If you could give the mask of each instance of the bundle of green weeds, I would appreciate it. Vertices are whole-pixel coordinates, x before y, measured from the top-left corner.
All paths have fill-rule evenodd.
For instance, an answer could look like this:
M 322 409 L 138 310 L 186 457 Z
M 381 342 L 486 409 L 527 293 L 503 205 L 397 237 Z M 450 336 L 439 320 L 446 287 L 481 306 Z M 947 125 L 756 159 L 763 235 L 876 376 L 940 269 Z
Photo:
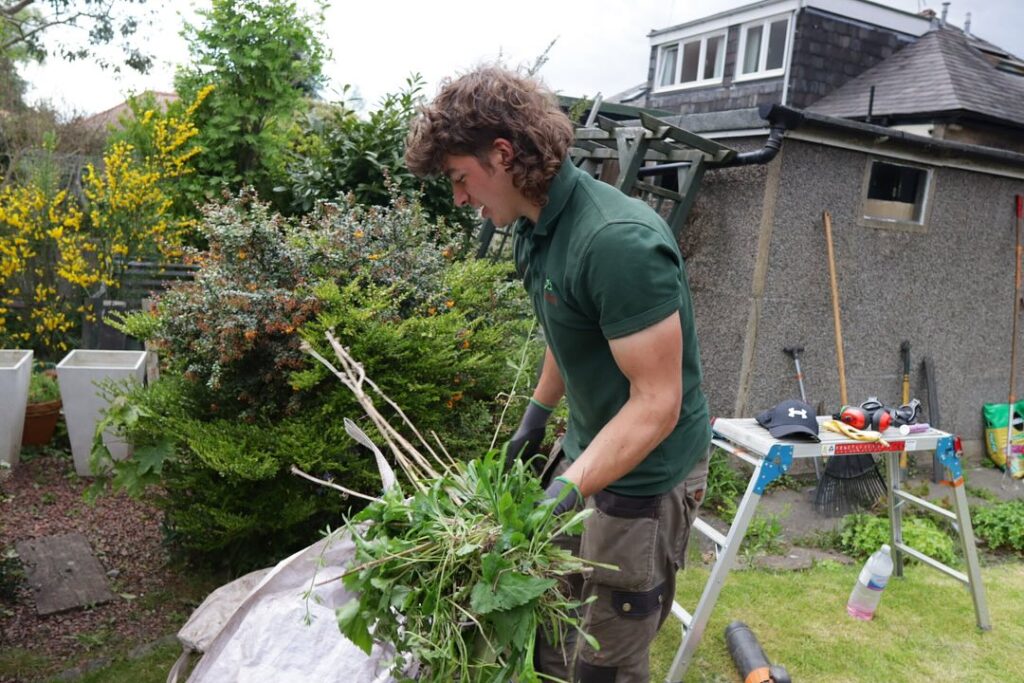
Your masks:
M 355 558 L 343 578 L 346 587 L 359 595 L 339 609 L 337 616 L 342 633 L 369 654 L 374 641 L 392 644 L 397 653 L 392 670 L 398 678 L 413 664 L 421 681 L 540 681 L 532 662 L 538 626 L 554 644 L 579 627 L 575 612 L 580 605 L 567 597 L 558 578 L 585 570 L 581 561 L 553 542 L 558 535 L 581 532 L 585 512 L 553 517 L 554 500 L 548 500 L 529 467 L 518 461 L 506 472 L 503 456 L 493 451 L 471 462 L 457 462 L 441 449 L 439 456 L 331 335 L 327 336 L 340 362 L 340 370 L 307 346 L 310 352 L 352 390 L 416 490 L 408 498 L 397 485 L 381 451 L 348 420 L 349 433 L 374 452 L 385 481 L 385 493 L 346 524 L 356 546 Z M 404 419 L 427 455 L 415 448 L 382 418 L 364 387 L 369 387 Z

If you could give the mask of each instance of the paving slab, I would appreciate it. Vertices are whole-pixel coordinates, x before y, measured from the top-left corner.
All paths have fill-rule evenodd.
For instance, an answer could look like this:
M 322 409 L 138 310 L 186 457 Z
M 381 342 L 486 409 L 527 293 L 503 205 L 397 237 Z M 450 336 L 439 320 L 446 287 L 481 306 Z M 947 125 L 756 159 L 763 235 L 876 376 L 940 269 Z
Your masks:
M 44 537 L 18 542 L 16 548 L 22 562 L 35 599 L 37 614 L 44 615 L 111 601 L 113 597 L 104 570 L 94 555 L 87 539 L 78 532 Z

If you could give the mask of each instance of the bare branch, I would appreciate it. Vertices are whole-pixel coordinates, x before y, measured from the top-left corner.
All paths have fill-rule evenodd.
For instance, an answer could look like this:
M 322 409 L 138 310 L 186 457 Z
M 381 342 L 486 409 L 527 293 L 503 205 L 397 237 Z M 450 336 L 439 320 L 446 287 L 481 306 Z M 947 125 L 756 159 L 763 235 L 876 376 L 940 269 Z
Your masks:
M 5 6 L 0 6 L 0 15 L 3 15 L 12 17 L 35 2 L 35 0 L 19 0 L 21 1 L 14 4 L 15 5 Z
M 380 499 L 360 493 L 360 492 L 320 479 L 306 473 L 293 464 L 290 469 L 291 473 L 323 486 L 335 489 L 345 494 L 360 498 L 372 502 L 379 502 Z

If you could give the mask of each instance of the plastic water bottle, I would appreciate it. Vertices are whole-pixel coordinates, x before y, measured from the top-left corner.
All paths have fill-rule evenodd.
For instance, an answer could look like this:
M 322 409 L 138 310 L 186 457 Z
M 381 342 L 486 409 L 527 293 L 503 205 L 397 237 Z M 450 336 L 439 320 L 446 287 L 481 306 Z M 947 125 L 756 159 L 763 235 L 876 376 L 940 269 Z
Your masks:
M 879 550 L 872 554 L 865 564 L 851 593 L 847 606 L 847 613 L 854 617 L 865 621 L 871 620 L 878 605 L 883 591 L 888 582 L 893 570 L 893 562 L 891 556 L 891 550 L 889 544 L 883 544 Z

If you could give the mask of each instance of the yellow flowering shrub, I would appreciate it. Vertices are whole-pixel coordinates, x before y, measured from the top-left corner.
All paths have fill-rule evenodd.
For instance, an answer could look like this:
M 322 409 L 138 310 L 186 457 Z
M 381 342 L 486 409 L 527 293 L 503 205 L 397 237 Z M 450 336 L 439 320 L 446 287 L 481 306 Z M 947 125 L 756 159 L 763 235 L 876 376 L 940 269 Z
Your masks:
M 90 263 L 95 247 L 83 227 L 83 213 L 64 189 L 51 196 L 36 184 L 26 186 L 5 186 L 0 189 L 0 345 L 37 348 L 43 356 L 68 349 L 68 334 L 75 326 L 82 311 L 80 298 L 69 296 L 70 291 L 80 287 L 82 291 L 97 283 L 98 275 Z
M 144 112 L 136 127 L 145 137 L 145 150 L 139 151 L 132 143 L 122 140 L 113 143 L 104 156 L 102 169 L 97 170 L 92 164 L 87 167 L 84 186 L 91 232 L 97 244 L 97 266 L 101 281 L 114 293 L 119 288 L 126 262 L 138 260 L 172 261 L 181 259 L 184 235 L 198 225 L 194 219 L 176 215 L 171 182 L 193 172 L 190 162 L 202 150 L 192 142 L 199 132 L 193 121 L 194 113 L 214 87 L 208 86 L 198 93 L 194 102 L 179 116 L 158 114 L 152 109 Z
M 126 263 L 135 260 L 171 261 L 180 259 L 184 234 L 195 227 L 194 219 L 180 217 L 174 209 L 173 181 L 192 172 L 190 162 L 201 149 L 192 142 L 198 131 L 191 117 L 212 89 L 204 88 L 180 117 L 147 110 L 139 123 L 146 136 L 147 154 L 141 154 L 127 141 L 115 141 L 107 148 L 101 169 L 88 164 L 83 184 L 85 203 L 64 189 L 56 190 L 51 178 L 39 173 L 0 186 L 0 345 L 35 349 L 41 357 L 54 357 L 69 348 L 80 325 L 86 296 L 105 285 L 111 294 L 117 296 Z

